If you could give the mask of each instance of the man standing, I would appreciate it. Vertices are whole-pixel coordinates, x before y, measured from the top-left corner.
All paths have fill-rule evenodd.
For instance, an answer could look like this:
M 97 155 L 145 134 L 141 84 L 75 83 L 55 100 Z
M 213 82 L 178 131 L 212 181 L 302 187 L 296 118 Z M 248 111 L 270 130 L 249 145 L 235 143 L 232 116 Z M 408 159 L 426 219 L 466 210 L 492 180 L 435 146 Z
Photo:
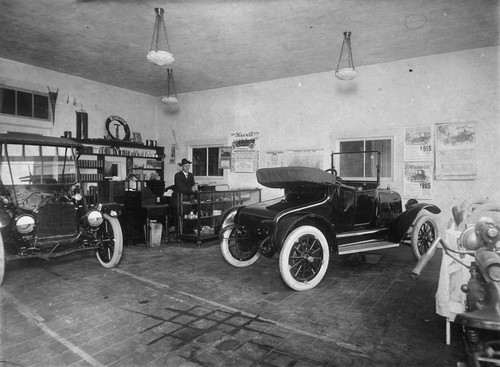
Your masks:
M 179 165 L 182 169 L 174 175 L 174 185 L 173 192 L 172 203 L 175 209 L 175 213 L 177 217 L 180 215 L 180 207 L 183 203 L 179 203 L 180 197 L 179 193 L 184 195 L 183 200 L 190 200 L 192 195 L 194 195 L 197 190 L 197 186 L 194 179 L 194 175 L 190 172 L 189 173 L 191 162 L 184 157 Z M 183 233 L 190 233 L 193 229 L 191 228 L 193 224 L 187 222 L 183 229 Z M 176 220 L 176 224 L 177 234 L 180 230 L 179 225 L 180 225 L 180 221 Z
M 191 163 L 193 163 L 184 158 L 183 157 L 181 163 L 177 164 L 181 167 L 181 171 L 177 172 L 174 177 L 174 187 L 175 185 L 174 191 L 177 193 L 181 193 L 186 194 L 193 193 L 197 191 L 197 186 L 195 182 L 193 174 L 189 172 Z

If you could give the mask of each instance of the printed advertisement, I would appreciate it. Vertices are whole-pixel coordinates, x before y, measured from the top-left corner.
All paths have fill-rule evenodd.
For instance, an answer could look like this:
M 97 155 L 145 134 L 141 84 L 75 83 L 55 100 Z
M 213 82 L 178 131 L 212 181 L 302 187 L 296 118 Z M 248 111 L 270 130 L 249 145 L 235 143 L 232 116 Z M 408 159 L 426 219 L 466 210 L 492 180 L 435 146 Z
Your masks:
M 249 132 L 234 132 L 230 134 L 230 142 L 231 146 L 234 151 L 249 150 L 258 150 L 258 145 L 259 137 L 260 133 L 253 131 Z
M 433 179 L 432 181 L 433 166 L 433 162 L 405 162 L 404 167 L 404 198 L 427 199 L 432 199 L 432 193 Z
M 285 158 L 285 166 L 296 166 L 313 167 L 323 169 L 323 149 L 307 149 L 303 150 L 287 150 Z
M 404 157 L 405 161 L 433 161 L 434 153 L 433 144 L 434 146 L 434 139 L 433 126 L 430 125 L 426 126 L 415 126 L 405 127 L 405 136 Z
M 436 179 L 456 179 L 461 180 L 474 179 L 476 176 L 476 122 L 465 122 L 463 123 L 452 123 L 436 124 Z
M 283 167 L 284 151 L 266 151 L 265 162 L 265 167 L 269 168 L 278 167 Z
M 234 173 L 250 173 L 254 172 L 258 169 L 259 165 L 259 151 L 233 151 L 232 160 L 233 158 L 233 163 L 231 167 L 234 167 Z
M 231 168 L 231 148 L 229 147 L 221 147 L 219 150 L 219 168 L 223 169 L 227 169 Z

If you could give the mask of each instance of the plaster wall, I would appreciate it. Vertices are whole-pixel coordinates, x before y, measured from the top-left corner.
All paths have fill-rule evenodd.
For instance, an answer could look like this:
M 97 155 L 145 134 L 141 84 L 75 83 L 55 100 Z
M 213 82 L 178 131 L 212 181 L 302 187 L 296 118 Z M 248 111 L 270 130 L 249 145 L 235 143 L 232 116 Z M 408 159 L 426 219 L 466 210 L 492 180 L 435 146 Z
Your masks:
M 189 146 L 208 142 L 229 143 L 229 133 L 236 131 L 260 131 L 260 166 L 265 165 L 263 151 L 278 149 L 324 149 L 323 168 L 329 168 L 331 151 L 337 149 L 339 138 L 391 137 L 394 142 L 394 179 L 381 183 L 403 193 L 404 126 L 471 121 L 477 121 L 477 179 L 470 181 L 434 181 L 432 202 L 442 208 L 441 223 L 445 223 L 451 216 L 451 208 L 471 196 L 488 197 L 500 202 L 500 193 L 498 189 L 500 157 L 496 148 L 500 134 L 498 94 L 499 90 L 499 46 L 430 56 L 357 68 L 361 75 L 353 81 L 338 81 L 332 72 L 322 73 L 234 87 L 180 95 L 179 105 L 174 109 L 158 104 L 158 131 L 160 140 L 177 147 L 175 164 L 166 163 L 166 182 L 171 181 L 178 168 L 176 163 L 189 155 Z M 244 187 L 259 187 L 254 173 L 236 173 L 226 170 L 224 179 L 216 182 L 229 184 L 231 188 Z M 262 187 L 264 199 L 279 196 L 279 191 Z
M 143 141 L 147 139 L 156 139 L 156 98 L 147 95 L 69 75 L 0 58 L 0 85 L 8 86 L 47 93 L 49 88 L 52 92 L 58 91 L 54 122 L 50 122 L 25 118 L 12 117 L 8 115 L 0 115 L 0 132 L 19 131 L 42 134 L 49 136 L 61 136 L 66 131 L 70 131 L 76 137 L 76 111 L 85 110 L 88 114 L 88 138 L 102 138 L 106 134 L 105 127 L 105 122 L 108 117 L 114 115 L 122 117 L 127 123 L 132 131 L 141 132 Z

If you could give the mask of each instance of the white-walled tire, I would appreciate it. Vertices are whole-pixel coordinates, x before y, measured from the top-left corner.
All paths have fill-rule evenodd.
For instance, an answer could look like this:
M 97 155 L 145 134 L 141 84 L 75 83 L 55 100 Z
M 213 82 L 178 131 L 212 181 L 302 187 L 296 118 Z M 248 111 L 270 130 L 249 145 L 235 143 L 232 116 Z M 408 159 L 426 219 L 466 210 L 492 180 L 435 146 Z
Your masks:
M 3 238 L 0 232 L 0 285 L 2 285 L 4 277 L 5 271 L 6 262 L 5 259 L 5 254 Z
M 251 249 L 247 246 L 242 246 L 241 241 L 236 238 L 236 227 L 231 227 L 223 230 L 221 237 L 221 251 L 224 258 L 228 263 L 236 267 L 247 267 L 255 263 L 259 259 L 260 255 L 257 246 L 251 246 Z
M 107 214 L 103 214 L 104 222 L 99 230 L 99 236 L 101 237 L 102 247 L 96 250 L 96 256 L 101 266 L 108 268 L 112 268 L 117 266 L 121 258 L 123 249 L 123 236 L 121 226 L 118 219 Z
M 306 225 L 297 228 L 290 233 L 286 238 L 280 253 L 279 260 L 280 271 L 283 281 L 291 288 L 297 291 L 303 291 L 311 289 L 318 285 L 322 280 L 327 270 L 329 261 L 329 247 L 326 239 L 323 233 L 316 227 Z
M 417 261 L 428 250 L 432 243 L 438 236 L 438 227 L 435 220 L 431 216 L 424 214 L 417 218 L 413 227 L 411 238 L 411 246 L 414 257 Z

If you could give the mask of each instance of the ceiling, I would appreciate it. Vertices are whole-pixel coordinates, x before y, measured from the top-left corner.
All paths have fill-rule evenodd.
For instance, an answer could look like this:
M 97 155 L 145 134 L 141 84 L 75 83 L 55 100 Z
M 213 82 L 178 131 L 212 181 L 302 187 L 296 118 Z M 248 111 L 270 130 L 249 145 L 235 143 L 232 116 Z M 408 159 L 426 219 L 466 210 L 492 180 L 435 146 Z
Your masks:
M 159 1 L 135 0 L 1 0 L 0 5 L 0 57 L 52 70 L 155 96 L 164 95 L 166 70 L 147 61 L 146 54 L 150 50 L 155 18 L 154 7 L 164 8 L 167 33 L 171 51 L 176 59 L 172 65 L 177 93 L 192 92 L 335 70 L 338 62 L 344 31 L 352 31 L 353 58 L 356 67 L 434 54 L 499 45 L 499 0 L 218 0 L 177 0 Z

